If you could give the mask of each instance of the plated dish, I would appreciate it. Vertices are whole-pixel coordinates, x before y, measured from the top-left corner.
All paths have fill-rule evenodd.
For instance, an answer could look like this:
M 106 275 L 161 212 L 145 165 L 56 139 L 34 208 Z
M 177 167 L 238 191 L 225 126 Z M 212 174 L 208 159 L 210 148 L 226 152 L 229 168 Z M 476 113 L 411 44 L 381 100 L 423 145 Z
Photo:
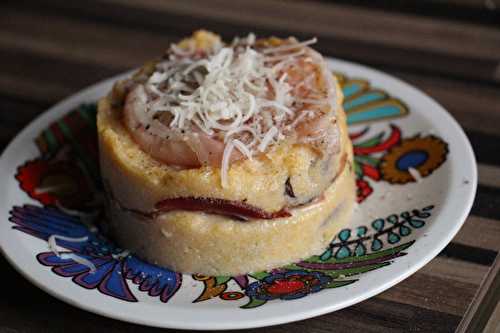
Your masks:
M 108 199 L 109 219 L 107 226 L 113 238 L 123 247 L 148 261 L 179 272 L 212 275 L 235 275 L 275 268 L 321 253 L 351 216 L 355 193 L 352 146 L 348 135 L 341 90 L 322 56 L 310 47 L 314 40 L 299 42 L 295 39 L 256 39 L 253 34 L 224 45 L 219 36 L 205 31 L 198 31 L 191 37 L 171 46 L 162 58 L 147 64 L 131 77 L 116 84 L 111 92 L 99 102 L 97 121 L 100 147 L 101 173 Z
M 334 71 L 344 98 L 341 106 L 345 111 L 353 148 L 352 166 L 356 188 L 356 202 L 352 218 L 347 221 L 320 253 L 271 269 L 226 275 L 198 274 L 187 263 L 171 258 L 160 266 L 130 252 L 111 240 L 103 230 L 108 223 L 103 223 L 96 229 L 92 222 L 104 211 L 103 197 L 113 198 L 99 174 L 98 130 L 96 124 L 98 100 L 110 92 L 115 84 L 130 77 L 130 73 L 99 83 L 60 103 L 37 119 L 17 136 L 5 151 L 0 161 L 0 183 L 5 190 L 5 198 L 0 204 L 0 242 L 3 253 L 10 263 L 32 282 L 56 297 L 87 310 L 122 320 L 154 326 L 196 329 L 227 329 L 265 326 L 307 318 L 343 308 L 379 293 L 413 273 L 439 253 L 460 228 L 472 204 L 477 180 L 475 161 L 470 145 L 457 123 L 435 102 L 414 88 L 390 76 L 362 66 L 328 58 L 328 67 Z M 238 220 L 231 216 L 211 212 L 208 218 L 249 226 L 254 222 L 266 223 L 269 219 Z M 199 211 L 181 211 L 177 210 L 166 213 L 184 215 L 184 222 L 197 221 Z M 219 173 L 214 179 L 211 194 L 224 193 Z M 120 177 L 116 160 L 112 161 L 107 177 Z M 117 184 L 113 192 L 138 191 L 142 183 L 133 188 Z M 215 255 L 230 257 L 234 248 L 238 257 L 238 243 Z M 288 246 L 299 248 L 312 246 L 295 239 Z M 162 253 L 175 253 L 175 243 L 170 243 Z M 184 273 L 169 269 L 168 265 L 183 265 Z M 265 201 L 261 207 L 268 212 L 278 211 L 269 205 Z M 252 262 L 240 266 L 242 272 L 256 264 Z M 202 166 L 177 169 L 192 172 Z M 143 207 L 122 205 L 128 209 L 138 209 Z M 287 180 L 281 178 L 279 184 L 283 188 Z M 103 159 L 117 157 L 110 152 Z M 275 251 L 289 251 L 281 245 Z M 234 180 L 229 170 L 228 184 Z M 253 180 L 244 190 L 251 191 Z M 236 265 L 230 262 L 226 268 L 231 269 Z

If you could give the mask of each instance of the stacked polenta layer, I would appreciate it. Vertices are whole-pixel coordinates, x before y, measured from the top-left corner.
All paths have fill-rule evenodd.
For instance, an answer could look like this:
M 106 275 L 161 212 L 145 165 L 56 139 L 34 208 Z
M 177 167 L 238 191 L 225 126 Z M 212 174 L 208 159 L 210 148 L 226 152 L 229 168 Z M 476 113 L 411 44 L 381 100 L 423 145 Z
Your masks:
M 118 84 L 114 91 L 100 101 L 98 111 L 98 129 L 102 175 L 108 194 L 109 231 L 118 244 L 150 262 L 179 272 L 212 275 L 233 275 L 274 268 L 321 252 L 340 229 L 349 221 L 355 197 L 355 186 L 352 165 L 353 155 L 342 104 L 341 88 L 337 87 L 337 99 L 336 118 L 340 143 L 338 151 L 327 154 L 320 154 L 309 145 L 282 141 L 271 149 L 250 159 L 241 159 L 232 163 L 228 170 L 226 186 L 221 186 L 221 168 L 207 165 L 198 168 L 182 169 L 164 164 L 154 159 L 135 142 L 122 121 L 123 103 L 116 103 L 117 89 L 121 89 Z M 263 219 L 253 218 L 245 221 L 229 216 L 198 211 L 176 210 L 165 212 L 158 211 L 158 203 L 164 200 L 176 198 L 212 198 L 243 203 L 269 213 L 287 210 L 289 216 Z M 205 35 L 195 35 L 196 43 L 208 43 Z

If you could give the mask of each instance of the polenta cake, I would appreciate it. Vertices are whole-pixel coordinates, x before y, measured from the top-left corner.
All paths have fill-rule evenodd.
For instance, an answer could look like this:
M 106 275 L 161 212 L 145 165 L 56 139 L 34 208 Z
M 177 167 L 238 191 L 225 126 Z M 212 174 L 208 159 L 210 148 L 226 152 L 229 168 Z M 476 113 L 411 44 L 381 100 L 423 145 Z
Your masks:
M 116 83 L 111 92 L 99 101 L 98 120 L 101 170 L 108 200 L 108 227 L 110 235 L 123 247 L 151 262 L 180 272 L 213 275 L 232 275 L 274 268 L 321 252 L 336 234 L 350 219 L 355 193 L 352 165 L 352 148 L 342 107 L 342 92 L 322 56 L 310 47 L 316 39 L 300 42 L 293 38 L 282 39 L 276 38 L 257 39 L 251 34 L 244 38 L 236 38 L 229 44 L 224 43 L 218 35 L 199 30 L 191 37 L 171 45 L 162 58 L 146 64 L 130 78 Z

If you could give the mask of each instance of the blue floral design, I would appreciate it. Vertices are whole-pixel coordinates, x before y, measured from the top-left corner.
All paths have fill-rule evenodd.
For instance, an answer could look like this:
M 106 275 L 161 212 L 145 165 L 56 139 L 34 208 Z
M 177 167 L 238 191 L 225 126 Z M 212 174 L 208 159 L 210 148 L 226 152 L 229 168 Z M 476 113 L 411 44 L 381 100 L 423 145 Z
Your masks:
M 92 273 L 89 267 L 64 256 L 59 256 L 52 252 L 44 252 L 37 255 L 38 261 L 45 266 L 52 267 L 52 271 L 61 277 L 72 278 L 73 282 L 87 289 L 95 289 L 104 294 L 123 300 L 137 303 L 137 299 L 131 291 L 126 280 L 138 285 L 138 290 L 144 292 L 153 297 L 158 297 L 163 302 L 167 302 L 177 291 L 181 287 L 182 275 L 146 262 L 132 255 L 124 255 L 123 251 L 101 235 L 90 231 L 85 225 L 81 223 L 79 218 L 65 213 L 54 207 L 40 207 L 32 205 L 25 205 L 21 207 L 14 207 L 11 213 L 10 221 L 16 224 L 13 228 L 41 239 L 46 240 L 52 235 L 56 235 L 73 238 L 87 237 L 87 241 L 81 242 L 56 239 L 57 245 L 69 250 L 60 253 L 73 253 L 91 262 L 97 269 Z

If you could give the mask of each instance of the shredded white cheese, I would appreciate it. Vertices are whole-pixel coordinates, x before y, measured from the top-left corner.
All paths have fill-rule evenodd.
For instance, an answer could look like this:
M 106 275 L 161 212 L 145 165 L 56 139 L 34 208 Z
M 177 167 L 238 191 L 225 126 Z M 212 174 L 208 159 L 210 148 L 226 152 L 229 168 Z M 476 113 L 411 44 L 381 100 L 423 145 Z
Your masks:
M 264 152 L 273 139 L 278 133 L 278 129 L 274 126 L 269 129 L 269 130 L 265 135 L 258 147 L 258 149 L 260 152 Z
M 421 182 L 423 178 L 418 170 L 412 167 L 410 167 L 409 166 L 408 171 L 413 178 L 414 178 L 417 183 L 419 183 Z
M 234 139 L 227 144 L 226 145 L 223 153 L 223 157 L 221 171 L 221 184 L 223 188 L 227 187 L 228 183 L 228 171 L 230 159 L 232 152 L 234 148 Z
M 84 242 L 88 240 L 88 236 L 78 237 L 79 238 L 70 237 L 54 234 L 48 237 L 48 245 L 50 250 L 58 257 L 62 259 L 70 259 L 78 263 L 86 266 L 90 269 L 90 273 L 95 273 L 96 269 L 95 265 L 89 260 L 74 253 L 60 253 L 57 247 L 57 239 L 72 242 Z M 128 256 L 128 251 L 127 254 Z
M 91 212 L 88 213 L 76 210 L 70 209 L 65 207 L 57 200 L 55 203 L 56 207 L 63 212 L 68 215 L 76 216 L 82 218 L 94 218 L 98 216 L 99 215 L 99 211 L 95 211 Z
M 115 259 L 122 259 L 128 257 L 130 255 L 130 251 L 128 250 L 124 250 L 121 252 L 116 254 L 112 254 L 112 258 Z
M 315 38 L 302 42 L 291 39 L 279 46 L 263 48 L 255 46 L 255 36 L 251 33 L 248 37 L 234 40 L 230 46 L 215 45 L 201 56 L 196 52 L 193 42 L 186 49 L 172 44 L 170 57 L 156 66 L 156 70 L 149 78 L 142 88 L 137 90 L 137 100 L 147 106 L 147 111 L 142 110 L 135 112 L 139 122 L 154 135 L 180 138 L 194 147 L 192 140 L 200 140 L 199 134 L 216 137 L 225 143 L 221 166 L 221 183 L 223 187 L 227 186 L 227 175 L 234 147 L 246 158 L 252 158 L 256 152 L 264 152 L 272 146 L 285 138 L 284 132 L 289 134 L 309 113 L 301 111 L 306 104 L 318 113 L 323 105 L 328 104 L 334 109 L 334 84 L 329 71 L 323 67 L 323 78 L 319 78 L 314 71 L 298 82 L 286 71 L 299 68 L 298 62 L 310 63 L 314 61 L 324 62 L 319 55 L 306 46 L 316 43 Z M 318 98 L 299 97 L 297 91 L 302 90 L 314 90 L 313 83 L 322 80 L 327 86 L 325 95 Z M 198 157 L 207 155 L 196 152 Z M 164 119 L 161 124 L 155 119 Z
M 88 267 L 90 271 L 90 273 L 95 273 L 96 271 L 96 266 L 89 260 L 74 253 L 64 253 L 59 256 L 62 259 L 70 259 L 78 263 Z
M 54 234 L 50 236 L 49 235 L 48 242 L 49 249 L 53 252 L 58 256 L 60 256 L 60 254 L 57 248 L 57 239 L 73 242 L 84 242 L 88 240 L 88 236 L 85 236 L 77 238 L 69 237 Z

